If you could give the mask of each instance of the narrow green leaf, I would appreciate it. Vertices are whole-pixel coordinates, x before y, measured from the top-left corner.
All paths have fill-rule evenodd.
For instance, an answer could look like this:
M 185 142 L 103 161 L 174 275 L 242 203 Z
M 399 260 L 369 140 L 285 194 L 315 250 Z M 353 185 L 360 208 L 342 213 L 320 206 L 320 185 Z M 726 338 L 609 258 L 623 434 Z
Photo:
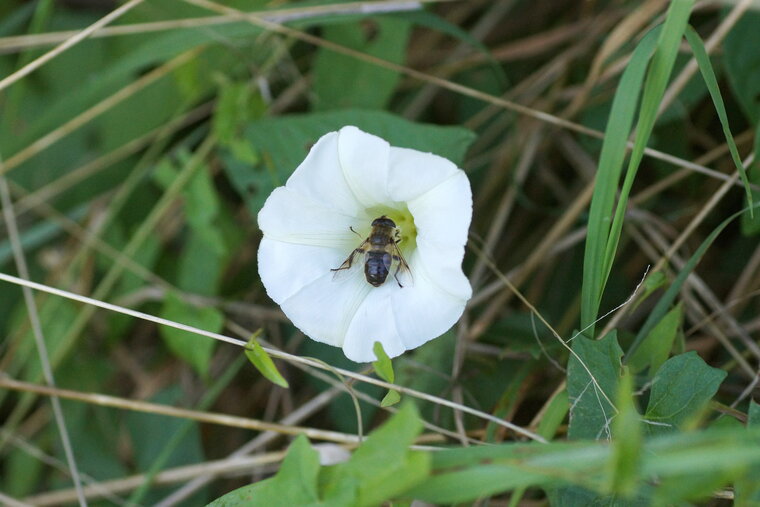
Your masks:
M 753 203 L 752 194 L 747 174 L 740 157 L 738 151 L 735 141 L 731 132 L 725 108 L 717 80 L 708 55 L 703 43 L 701 39 L 697 33 L 691 26 L 687 26 L 685 33 L 687 40 L 691 47 L 708 90 L 712 99 L 722 127 L 732 159 L 739 172 L 740 176 L 745 188 L 747 204 L 750 208 L 750 217 L 754 217 L 752 205 Z
M 289 387 L 288 383 L 280 373 L 269 355 L 261 346 L 258 342 L 257 338 L 262 334 L 263 330 L 259 328 L 251 337 L 245 347 L 244 351 L 246 356 L 250 361 L 263 376 L 275 384 L 285 388 Z
M 603 275 L 600 298 L 612 267 L 620 237 L 627 207 L 628 197 L 657 117 L 658 110 L 673 68 L 694 0 L 676 0 L 671 2 L 658 41 L 656 50 L 652 57 L 643 88 L 640 112 L 636 128 L 636 137 L 610 229 L 602 258 Z
M 650 423 L 646 427 L 650 434 L 659 434 L 675 431 L 677 427 L 699 411 L 714 395 L 727 374 L 725 371 L 708 366 L 693 350 L 684 354 L 672 357 L 664 363 L 653 380 L 650 397 L 645 416 L 646 421 Z
M 594 332 L 593 324 L 597 314 L 607 276 L 603 271 L 603 253 L 608 240 L 611 217 L 626 151 L 626 145 L 633 121 L 647 65 L 654 49 L 660 27 L 648 33 L 636 48 L 620 80 L 617 91 L 614 97 L 605 132 L 589 214 L 587 239 L 584 255 L 581 319 L 581 326 L 587 336 L 593 336 Z
M 563 390 L 556 394 L 550 401 L 537 428 L 537 433 L 542 436 L 548 439 L 552 439 L 567 415 L 569 411 L 569 403 L 567 390 Z

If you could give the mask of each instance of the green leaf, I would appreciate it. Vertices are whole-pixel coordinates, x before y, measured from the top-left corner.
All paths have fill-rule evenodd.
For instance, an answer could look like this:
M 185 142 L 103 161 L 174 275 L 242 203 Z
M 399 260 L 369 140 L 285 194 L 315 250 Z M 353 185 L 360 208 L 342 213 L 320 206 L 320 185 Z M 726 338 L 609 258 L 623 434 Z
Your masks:
M 289 387 L 288 383 L 285 379 L 279 372 L 271 358 L 258 342 L 257 337 L 261 335 L 262 331 L 260 328 L 250 338 L 244 350 L 245 354 L 250 361 L 262 375 L 275 384 L 285 388 Z
M 750 206 L 750 217 L 754 219 L 752 194 L 749 183 L 748 177 L 742 162 L 734 139 L 730 129 L 725 108 L 717 80 L 708 55 L 701 38 L 691 26 L 687 26 L 685 33 L 687 40 L 691 47 L 708 90 L 715 106 L 727 143 L 732 159 L 739 173 L 745 188 L 745 192 L 748 206 Z
M 395 497 L 402 492 L 419 483 L 428 476 L 430 464 L 430 454 L 418 452 L 409 449 L 423 428 L 414 404 L 406 403 L 387 423 L 372 433 L 356 451 L 348 462 L 336 466 L 330 477 L 330 481 L 326 488 L 325 498 L 339 490 L 341 482 L 348 481 L 355 483 L 357 487 L 357 500 L 355 505 L 378 505 Z
M 237 141 L 245 125 L 252 120 L 259 118 L 264 114 L 266 108 L 262 98 L 248 82 L 238 82 L 222 81 L 220 88 L 212 125 L 212 131 L 222 146 L 230 146 Z
M 162 325 L 159 329 L 161 336 L 168 347 L 176 356 L 189 364 L 200 374 L 206 377 L 215 345 L 215 340 L 189 332 Z M 200 308 L 186 303 L 176 295 L 168 292 L 160 316 L 163 318 L 212 332 L 220 332 L 224 322 L 224 315 L 213 307 L 204 307 Z
M 398 73 L 370 62 L 336 52 L 328 48 L 319 48 L 314 65 L 313 104 L 315 109 L 321 111 L 353 107 L 380 109 L 386 107 L 400 78 Z M 404 62 L 411 24 L 400 17 L 377 17 L 349 23 L 333 24 L 323 29 L 322 37 L 331 42 L 359 51 L 364 54 L 399 64 Z
M 375 371 L 382 379 L 390 383 L 394 383 L 395 377 L 391 360 L 385 352 L 381 343 L 376 341 L 373 346 L 373 351 L 377 357 L 376 361 L 372 363 Z
M 727 373 L 721 370 L 709 366 L 693 351 L 685 353 L 671 358 L 663 364 L 652 382 L 652 387 L 649 401 L 645 415 L 645 420 L 651 424 L 645 426 L 650 434 L 659 434 L 673 431 L 690 417 L 697 414 L 715 394 Z
M 317 485 L 318 476 L 320 469 L 318 453 L 313 449 L 305 436 L 299 435 L 290 446 L 278 473 L 272 478 L 234 490 L 208 504 L 211 507 L 254 506 L 279 506 L 298 505 L 309 506 L 324 505 L 319 500 Z
M 387 393 L 381 401 L 381 407 L 386 407 L 394 405 L 398 403 L 401 399 L 399 392 L 395 390 L 391 389 Z
M 294 170 L 304 159 L 312 145 L 323 135 L 347 125 L 354 125 L 366 132 L 382 137 L 393 146 L 411 148 L 440 155 L 460 165 L 470 144 L 474 139 L 474 133 L 460 127 L 445 127 L 415 123 L 385 112 L 350 109 L 342 111 L 266 118 L 252 122 L 245 131 L 245 137 L 260 155 L 261 162 L 252 168 L 238 162 L 236 167 L 233 157 L 225 157 L 225 170 L 252 213 L 256 214 L 274 188 L 283 185 Z
M 649 376 L 652 377 L 669 356 L 681 325 L 683 313 L 682 305 L 680 303 L 666 314 L 644 339 L 641 346 L 638 348 L 627 363 L 634 372 L 640 372 L 649 366 Z
M 390 383 L 394 383 L 395 379 L 395 376 L 391 360 L 385 352 L 380 342 L 374 342 L 373 349 L 378 361 L 373 362 L 373 367 L 378 376 Z M 381 402 L 382 407 L 392 406 L 400 401 L 400 395 L 398 391 L 391 389 L 387 393 Z
M 590 340 L 580 335 L 574 338 L 572 349 L 575 354 L 570 357 L 568 364 L 568 372 L 567 387 L 570 406 L 570 421 L 568 437 L 572 439 L 604 439 L 610 436 L 609 424 L 616 411 L 610 401 L 617 391 L 620 374 L 622 350 L 617 342 L 617 334 L 614 330 L 598 341 Z M 589 371 L 596 381 L 596 386 L 590 376 Z

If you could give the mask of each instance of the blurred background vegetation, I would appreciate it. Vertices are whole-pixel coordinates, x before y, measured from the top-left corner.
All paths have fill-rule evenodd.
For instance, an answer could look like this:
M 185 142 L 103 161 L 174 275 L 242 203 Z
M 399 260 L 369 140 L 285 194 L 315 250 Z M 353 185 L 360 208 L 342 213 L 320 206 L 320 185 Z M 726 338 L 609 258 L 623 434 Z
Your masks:
M 435 151 L 461 164 L 471 179 L 475 201 L 471 240 L 464 267 L 476 291 L 460 325 L 439 339 L 394 361 L 397 383 L 481 410 L 556 439 L 567 437 L 565 385 L 568 353 L 494 271 L 506 275 L 565 340 L 579 327 L 586 221 L 602 136 L 620 76 L 637 42 L 666 15 L 667 0 L 531 0 L 392 2 L 149 0 L 120 3 L 101 0 L 6 0 L 0 6 L 0 169 L 8 182 L 23 251 L 33 281 L 245 340 L 258 328 L 271 346 L 355 371 L 364 368 L 345 359 L 340 350 L 306 340 L 266 296 L 256 271 L 257 212 L 272 189 L 283 183 L 319 135 L 351 123 L 400 145 Z M 277 362 L 291 389 L 275 387 L 246 362 L 239 348 L 51 295 L 36 293 L 37 309 L 57 385 L 69 390 L 348 433 L 358 431 L 354 404 L 334 375 L 296 364 Z M 722 220 L 746 205 L 716 109 L 684 43 L 633 189 L 619 250 L 601 306 L 602 314 L 627 301 L 651 264 L 660 266 L 658 281 L 639 290 L 656 295 Z M 90 494 L 103 504 L 199 503 L 274 472 L 288 436 L 158 414 L 157 407 L 105 407 L 87 399 L 62 401 L 67 428 L 84 485 L 100 482 L 107 488 Z M 680 295 L 666 354 L 691 350 L 726 375 L 712 407 L 744 422 L 750 395 L 757 392 L 760 213 L 731 223 L 709 250 Z M 76 502 L 49 397 L 5 384 L 0 391 L 0 493 L 38 505 Z M 689 21 L 707 43 L 739 153 L 753 153 L 760 111 L 760 12 L 754 4 L 704 1 L 696 4 Z M 0 282 L 0 369 L 2 376 L 42 385 L 43 371 L 19 286 Z M 438 405 L 418 403 L 433 441 L 515 440 L 513 432 Z M 24 77 L 12 74 L 120 6 L 123 14 Z M 625 350 L 655 302 L 647 298 L 610 316 Z M 355 382 L 365 429 L 385 421 L 380 388 Z M 5 222 L 0 233 L 0 272 L 16 274 L 11 239 Z M 223 460 L 240 449 L 260 460 L 237 466 Z M 160 473 L 191 465 L 182 477 L 170 479 Z M 542 492 L 528 492 L 525 502 L 545 503 Z M 209 476 L 217 462 L 229 465 L 218 477 Z M 749 171 L 752 182 L 760 179 L 756 163 Z

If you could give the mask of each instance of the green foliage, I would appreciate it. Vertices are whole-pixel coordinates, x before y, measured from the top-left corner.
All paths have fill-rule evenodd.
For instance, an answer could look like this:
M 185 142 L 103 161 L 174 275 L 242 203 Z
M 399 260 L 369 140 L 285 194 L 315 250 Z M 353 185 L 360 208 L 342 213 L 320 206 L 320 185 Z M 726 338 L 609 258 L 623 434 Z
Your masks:
M 608 466 L 615 449 L 603 443 L 592 442 L 564 443 L 557 442 L 546 445 L 538 444 L 507 444 L 494 446 L 462 448 L 433 453 L 433 477 L 406 493 L 408 497 L 435 503 L 465 502 L 507 491 L 517 487 L 538 486 L 546 488 L 572 484 L 582 486 L 593 493 L 585 498 L 589 505 L 616 505 L 620 501 L 609 498 L 600 503 L 593 500 L 595 494 L 609 494 L 610 480 L 617 471 Z M 717 429 L 691 434 L 673 434 L 666 437 L 645 441 L 640 449 L 641 463 L 636 476 L 636 496 L 642 501 L 654 493 L 648 478 L 658 477 L 658 481 L 710 471 L 722 474 L 728 463 L 733 463 L 731 475 L 735 477 L 760 459 L 760 448 L 743 448 L 749 441 L 747 435 L 737 435 L 734 430 Z M 582 494 L 576 493 L 571 501 L 560 505 L 579 505 Z M 718 457 L 717 461 L 711 461 L 711 457 Z
M 358 108 L 381 109 L 387 105 L 400 78 L 399 74 L 366 61 L 338 53 L 328 48 L 319 48 L 314 64 L 314 94 L 312 99 L 315 111 L 322 111 L 345 108 Z M 322 35 L 327 41 L 359 51 L 366 55 L 395 63 L 402 63 L 405 56 L 407 42 L 411 31 L 410 23 L 399 17 L 368 18 L 359 23 L 347 23 L 333 24 L 324 28 Z
M 267 352 L 262 348 L 257 339 L 260 335 L 262 331 L 261 329 L 252 335 L 247 344 L 245 350 L 245 355 L 261 374 L 275 384 L 285 388 L 289 387 L 287 380 L 283 377 L 277 369 L 273 361 Z
M 587 339 L 580 335 L 576 336 L 572 343 L 573 354 L 569 361 L 567 387 L 570 406 L 570 423 L 567 435 L 572 439 L 604 439 L 610 437 L 610 421 L 618 411 L 612 404 L 612 399 L 617 392 L 620 375 L 620 359 L 624 353 L 617 342 L 617 333 L 614 331 L 597 341 Z
M 134 455 L 136 470 L 147 475 L 142 487 L 134 491 L 130 500 L 135 503 L 142 503 L 153 476 L 156 472 L 164 468 L 196 463 L 204 459 L 199 426 L 196 422 L 141 412 L 128 413 L 125 419 L 125 426 L 129 435 Z M 162 404 L 173 405 L 181 401 L 182 393 L 176 386 L 165 389 L 154 396 L 151 401 Z M 154 491 L 145 503 L 151 503 L 162 497 L 161 491 Z
M 271 479 L 244 487 L 231 492 L 209 504 L 213 507 L 250 506 L 277 506 L 300 505 L 307 506 L 328 505 L 319 501 L 317 481 L 320 467 L 318 453 L 312 449 L 306 437 L 301 435 L 292 443 L 277 475 Z
M 639 372 L 647 368 L 649 369 L 649 377 L 653 376 L 669 356 L 681 326 L 683 315 L 682 305 L 678 304 L 671 310 L 655 325 L 644 339 L 641 345 L 631 356 L 627 363 L 633 372 Z
M 609 242 L 615 239 L 611 237 L 611 223 L 615 200 L 626 151 L 626 144 L 633 122 L 647 64 L 653 51 L 658 31 L 651 31 L 637 47 L 621 78 L 610 112 L 598 165 L 593 197 L 590 206 L 584 264 L 584 281 L 582 291 L 582 311 L 581 324 L 584 329 L 590 326 L 584 333 L 589 336 L 593 336 L 593 324 L 597 314 L 608 273 L 605 269 L 608 263 L 605 254 Z
M 670 358 L 665 362 L 653 379 L 650 398 L 644 417 L 648 423 L 647 427 L 648 433 L 655 434 L 673 431 L 697 413 L 716 393 L 721 383 L 726 378 L 726 372 L 709 366 L 693 351 Z
M 760 232 L 760 213 L 731 213 L 743 200 L 739 191 L 728 192 L 674 254 L 687 260 L 672 279 L 667 268 L 651 273 L 617 329 L 595 341 L 595 321 L 604 305 L 627 298 L 646 257 L 668 248 L 646 229 L 654 224 L 667 241 L 715 196 L 711 173 L 676 180 L 673 163 L 642 157 L 646 145 L 726 173 L 741 165 L 740 154 L 760 151 L 760 15 L 751 9 L 742 14 L 723 43 L 708 54 L 702 43 L 721 22 L 715 11 L 703 10 L 690 19 L 691 1 L 674 0 L 646 21 L 664 25 L 630 35 L 602 64 L 601 74 L 586 82 L 610 30 L 585 30 L 583 22 L 611 19 L 621 27 L 642 11 L 619 10 L 614 2 L 593 2 L 580 11 L 540 13 L 528 2 L 474 2 L 427 4 L 424 10 L 377 16 L 352 5 L 317 0 L 276 5 L 263 1 L 231 0 L 223 4 L 252 11 L 286 9 L 287 24 L 368 56 L 360 60 L 241 21 L 225 22 L 206 9 L 173 0 L 150 0 L 117 20 L 113 26 L 187 19 L 199 26 L 158 30 L 158 25 L 131 26 L 126 34 L 90 36 L 0 93 L 0 172 L 8 174 L 31 279 L 212 331 L 221 331 L 225 321 L 267 330 L 274 343 L 295 354 L 317 356 L 331 367 L 356 368 L 338 350 L 310 343 L 270 304 L 256 274 L 256 215 L 272 189 L 284 183 L 320 135 L 353 124 L 396 145 L 437 153 L 467 169 L 475 196 L 470 244 L 489 243 L 494 263 L 510 277 L 563 337 L 579 316 L 584 336 L 573 337 L 571 355 L 555 339 L 486 272 L 468 305 L 465 342 L 450 332 L 391 362 L 380 347 L 374 369 L 383 380 L 475 407 L 494 416 L 487 422 L 408 395 L 398 414 L 385 423 L 382 407 L 358 402 L 309 373 L 289 371 L 288 384 L 254 335 L 244 353 L 262 375 L 248 369 L 235 376 L 245 357 L 211 378 L 215 341 L 169 328 L 149 328 L 130 317 L 37 293 L 41 325 L 59 387 L 269 419 L 284 417 L 311 399 L 322 408 L 300 424 L 357 434 L 356 411 L 372 432 L 345 463 L 325 467 L 304 436 L 295 438 L 277 475 L 219 497 L 212 505 L 408 505 L 414 500 L 442 503 L 549 501 L 553 505 L 675 505 L 708 501 L 719 489 L 733 488 L 738 506 L 760 504 L 760 405 L 739 398 L 748 381 L 736 372 L 735 362 L 754 353 L 745 341 L 732 342 L 737 351 L 706 345 L 708 364 L 694 352 L 677 355 L 700 331 L 690 299 L 678 297 L 698 263 L 707 288 L 719 296 L 730 293 L 730 280 L 751 280 L 753 237 L 742 237 L 732 223 L 739 215 L 746 236 Z M 129 504 L 156 504 L 170 491 L 155 480 L 163 470 L 220 458 L 250 436 L 242 430 L 64 400 L 64 415 L 80 471 L 101 481 L 144 473 L 143 484 L 122 497 Z M 0 439 L 0 491 L 24 503 L 38 504 L 32 495 L 70 487 L 70 477 L 45 464 L 65 462 L 47 400 L 2 388 L 0 398 L 7 418 Z M 104 14 L 69 2 L 11 0 L 0 3 L 0 76 L 7 76 L 52 47 L 21 36 L 82 29 Z M 0 368 L 7 377 L 43 382 L 26 309 L 15 286 L 0 284 Z M 587 181 L 564 168 L 599 155 L 594 193 L 588 216 L 566 213 Z M 412 449 L 423 425 L 417 411 L 428 422 L 490 445 L 465 447 L 451 437 L 435 451 Z M 700 72 L 660 115 L 660 102 L 673 74 L 681 72 L 694 57 Z M 389 406 L 399 402 L 399 393 L 342 378 L 351 389 Z M 447 82 L 440 88 L 381 67 L 372 58 L 399 63 Z M 551 442 L 544 444 L 519 442 L 492 418 L 518 422 Z M 727 308 L 741 326 L 754 316 L 749 284 Z M 605 130 L 603 143 L 579 131 L 569 138 L 556 118 Z M 567 235 L 553 243 L 551 255 L 533 258 L 534 249 L 553 227 Z M 13 273 L 11 243 L 0 232 L 0 271 Z M 754 127 L 755 138 L 736 145 L 731 133 Z M 483 260 L 473 251 L 465 250 L 465 274 Z M 564 106 L 589 91 L 581 108 L 566 116 Z M 570 246 L 587 221 L 586 249 Z M 749 182 L 760 184 L 760 163 L 746 168 Z M 636 202 L 631 189 L 652 189 L 670 184 Z M 535 159 L 523 146 L 526 139 L 539 139 Z M 184 501 L 198 505 L 213 497 L 204 491 Z M 40 204 L 24 196 L 44 190 Z M 213 496 L 231 483 L 216 481 Z M 337 4 L 355 11 L 331 13 Z M 497 97 L 517 103 L 516 112 Z
M 412 404 L 406 404 L 386 424 L 371 434 L 353 454 L 348 462 L 329 467 L 320 467 L 317 452 L 312 449 L 305 437 L 300 436 L 291 445 L 276 477 L 238 489 L 209 504 L 214 507 L 243 505 L 258 506 L 320 505 L 343 506 L 367 506 L 378 505 L 399 495 L 425 478 L 429 472 L 430 454 L 408 450 L 423 427 Z
M 385 352 L 380 342 L 375 342 L 373 349 L 378 361 L 373 362 L 373 367 L 378 376 L 389 383 L 395 383 L 395 376 L 391 360 Z M 381 406 L 384 407 L 394 405 L 400 401 L 400 395 L 397 390 L 391 389 L 387 393 L 381 402 Z
M 171 327 L 163 326 L 160 330 L 161 336 L 171 352 L 194 368 L 201 375 L 205 377 L 208 373 L 209 366 L 216 342 L 205 337 Z M 220 332 L 224 322 L 224 317 L 222 313 L 212 307 L 199 308 L 189 304 L 169 292 L 165 299 L 160 316 L 163 318 L 212 332 Z
M 592 200 L 589 219 L 589 228 L 584 265 L 584 275 L 581 326 L 587 336 L 593 337 L 595 321 L 616 252 L 621 232 L 629 194 L 657 117 L 658 110 L 673 68 L 694 0 L 678 0 L 671 3 L 644 78 L 643 71 L 651 51 L 651 39 L 642 41 L 637 48 L 621 79 L 610 116 L 617 119 L 613 127 L 613 121 L 608 122 L 598 170 L 598 177 Z M 640 92 L 642 97 L 633 149 L 613 217 L 612 212 L 627 141 L 635 108 L 636 99 Z M 630 95 L 629 99 L 617 98 L 623 95 Z M 605 147 L 610 155 L 605 159 Z

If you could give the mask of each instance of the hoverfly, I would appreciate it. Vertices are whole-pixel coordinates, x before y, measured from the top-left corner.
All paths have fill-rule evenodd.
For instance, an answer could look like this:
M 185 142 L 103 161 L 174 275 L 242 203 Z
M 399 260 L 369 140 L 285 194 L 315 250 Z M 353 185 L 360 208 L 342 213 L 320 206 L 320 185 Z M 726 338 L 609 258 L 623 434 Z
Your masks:
M 354 261 L 354 257 L 358 254 L 364 255 L 364 272 L 367 282 L 375 287 L 379 287 L 385 282 L 394 262 L 398 263 L 393 275 L 400 288 L 404 288 L 398 277 L 399 270 L 402 269 L 412 275 L 409 266 L 405 260 L 398 245 L 400 241 L 399 230 L 393 220 L 384 215 L 373 220 L 370 234 L 349 256 L 338 268 L 330 269 L 337 274 L 340 271 L 350 269 Z M 359 234 L 351 228 L 352 232 Z

